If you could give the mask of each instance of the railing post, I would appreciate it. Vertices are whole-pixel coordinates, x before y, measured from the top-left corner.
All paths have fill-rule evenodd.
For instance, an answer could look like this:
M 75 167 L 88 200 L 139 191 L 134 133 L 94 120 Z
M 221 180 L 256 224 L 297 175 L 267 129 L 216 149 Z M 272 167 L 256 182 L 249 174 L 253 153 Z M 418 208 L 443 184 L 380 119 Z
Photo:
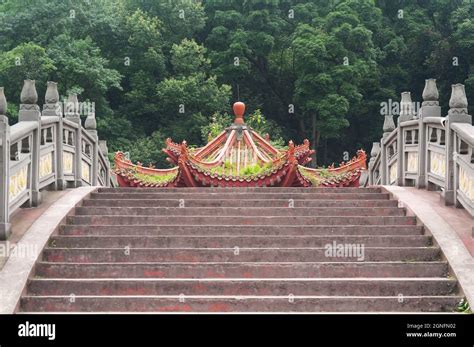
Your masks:
M 423 122 L 423 118 L 428 117 L 441 117 L 441 108 L 439 105 L 439 94 L 436 83 L 436 79 L 427 79 L 425 82 L 425 86 L 422 94 L 423 100 L 419 115 L 419 126 L 418 167 L 418 176 L 416 184 L 416 188 L 424 188 L 428 186 L 427 177 L 427 144 L 428 140 L 426 132 L 426 127 Z
M 93 145 L 91 159 L 91 163 L 92 178 L 91 182 L 93 186 L 99 185 L 98 184 L 99 158 L 99 143 L 97 131 L 97 127 L 94 110 L 87 115 L 84 126 L 87 132 L 92 136 L 94 140 Z
M 75 178 L 74 183 L 74 187 L 78 187 L 82 186 L 82 136 L 81 121 L 79 111 L 79 104 L 78 99 L 76 94 L 71 94 L 67 100 L 66 107 L 65 118 L 78 124 L 78 127 L 75 133 L 75 138 L 74 173 Z
M 7 102 L 4 93 L 4 88 L 0 86 L 0 206 L 0 240 L 6 240 L 10 236 L 11 228 L 9 217 L 9 182 L 10 176 L 9 172 L 10 138 L 10 131 L 7 117 L 5 116 L 7 109 Z
M 99 147 L 101 151 L 104 156 L 107 167 L 106 168 L 106 174 L 105 181 L 104 183 L 106 187 L 109 187 L 110 185 L 110 162 L 108 156 L 108 149 L 107 144 L 105 140 L 99 140 Z
M 368 174 L 369 185 L 371 185 L 375 184 L 374 170 L 374 166 L 376 158 L 380 151 L 380 143 L 378 142 L 373 142 L 373 146 L 370 153 L 371 156 L 369 162 L 369 176 Z
M 472 118 L 468 113 L 468 103 L 464 85 L 460 84 L 452 84 L 452 91 L 449 103 L 448 119 L 446 127 L 446 170 L 444 198 L 446 205 L 453 205 L 455 202 L 455 196 L 454 191 L 455 187 L 454 168 L 455 163 L 453 159 L 453 156 L 455 152 L 454 134 L 450 126 L 455 123 L 465 123 L 472 124 Z
M 21 101 L 18 120 L 21 122 L 25 121 L 30 122 L 35 122 L 36 128 L 33 132 L 31 150 L 31 178 L 30 176 L 31 184 L 31 194 L 29 202 L 30 205 L 36 207 L 41 203 L 41 194 L 39 190 L 39 165 L 40 157 L 41 135 L 41 114 L 39 106 L 37 105 L 38 97 L 34 80 L 25 80 L 21 94 Z
M 56 180 L 54 184 L 55 186 L 55 190 L 63 190 L 65 187 L 63 168 L 63 161 L 62 157 L 63 153 L 63 127 L 62 108 L 59 102 L 59 95 L 56 82 L 47 81 L 47 90 L 45 96 L 45 103 L 42 112 L 42 116 L 56 116 L 59 118 L 57 124 L 56 122 L 54 139 L 55 145 L 55 156 L 54 160 L 55 164 L 55 174 Z
M 402 92 L 401 95 L 400 109 L 400 113 L 397 124 L 398 128 L 397 141 L 397 182 L 396 180 L 398 186 L 405 186 L 404 171 L 404 164 L 405 160 L 404 155 L 404 145 L 405 147 L 403 128 L 399 125 L 403 122 L 414 119 L 415 114 L 412 106 L 411 93 L 409 92 Z
M 395 130 L 395 124 L 393 119 L 393 115 L 391 114 L 385 116 L 383 127 L 383 135 L 380 146 L 381 148 L 381 185 L 389 184 L 387 165 L 388 158 L 386 156 L 386 150 L 384 142 L 386 138 L 390 135 L 393 130 Z

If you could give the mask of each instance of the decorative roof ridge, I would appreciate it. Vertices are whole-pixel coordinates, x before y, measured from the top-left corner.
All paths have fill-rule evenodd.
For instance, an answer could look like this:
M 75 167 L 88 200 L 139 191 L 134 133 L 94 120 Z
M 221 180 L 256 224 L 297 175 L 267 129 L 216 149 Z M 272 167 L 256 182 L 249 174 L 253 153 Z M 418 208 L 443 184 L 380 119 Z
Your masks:
M 263 180 L 277 174 L 280 171 L 285 168 L 284 167 L 290 165 L 287 161 L 282 163 L 268 172 L 268 170 L 263 171 L 263 174 L 252 175 L 242 176 L 226 175 L 226 174 L 213 173 L 209 171 L 199 167 L 193 164 L 193 163 L 189 161 L 185 163 L 187 166 L 201 174 L 202 174 L 211 178 L 218 179 L 228 180 L 243 181 L 250 179 L 250 181 L 254 180 Z
M 168 181 L 164 181 L 163 183 L 158 182 L 154 183 L 145 181 L 136 176 L 137 172 L 132 169 L 120 168 L 115 168 L 114 172 L 115 174 L 127 179 L 128 181 L 140 184 L 140 185 L 149 186 L 164 187 L 176 183 L 180 176 L 180 172 L 178 171 L 177 171 L 172 179 Z

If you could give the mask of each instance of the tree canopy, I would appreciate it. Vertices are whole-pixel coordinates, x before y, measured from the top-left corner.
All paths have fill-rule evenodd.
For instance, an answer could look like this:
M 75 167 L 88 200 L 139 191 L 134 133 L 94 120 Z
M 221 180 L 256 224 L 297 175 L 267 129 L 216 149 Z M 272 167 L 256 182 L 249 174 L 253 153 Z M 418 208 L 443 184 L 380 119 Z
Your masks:
M 27 2 L 4 0 L 0 2 L 0 86 L 4 86 L 9 102 L 8 116 L 15 122 L 22 79 L 36 79 L 41 104 L 47 80 L 57 80 L 62 97 L 72 92 L 78 93 L 80 100 L 94 101 L 100 137 L 107 140 L 111 150 L 130 151 L 132 159 L 164 166 L 163 142 L 166 137 L 198 146 L 206 142 L 208 137 L 229 123 L 232 103 L 240 99 L 247 104 L 247 118 L 252 126 L 269 133 L 272 140 L 281 145 L 291 139 L 299 143 L 306 137 L 316 146 L 319 165 L 342 161 L 345 152 L 352 154 L 359 148 L 370 150 L 371 142 L 379 140 L 383 121 L 379 103 L 399 99 L 400 92 L 410 90 L 414 101 L 420 101 L 425 78 L 437 78 L 440 91 L 440 101 L 446 113 L 452 83 L 465 83 L 468 95 L 474 92 L 474 4 L 461 0 L 205 0 L 39 0 Z

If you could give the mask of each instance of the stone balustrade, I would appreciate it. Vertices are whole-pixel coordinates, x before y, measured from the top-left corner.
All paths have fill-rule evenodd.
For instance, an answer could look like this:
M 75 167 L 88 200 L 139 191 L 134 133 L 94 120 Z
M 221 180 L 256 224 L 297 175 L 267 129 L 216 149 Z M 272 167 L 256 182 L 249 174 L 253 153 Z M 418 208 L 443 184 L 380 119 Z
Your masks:
M 10 215 L 21 206 L 38 206 L 41 202 L 41 191 L 45 189 L 55 190 L 86 185 L 97 186 L 111 186 L 110 168 L 106 143 L 98 138 L 94 111 L 88 113 L 83 127 L 81 123 L 80 106 L 76 95 L 70 95 L 64 108 L 61 104 L 56 82 L 48 82 L 43 110 L 37 104 L 38 98 L 34 80 L 25 80 L 22 91 L 17 124 L 10 126 L 6 116 L 7 104 L 3 88 L 0 88 L 0 232 L 0 240 L 7 239 L 10 233 Z
M 378 142 L 373 143 L 368 173 L 370 185 L 388 185 L 411 186 L 439 191 L 446 204 L 464 208 L 474 217 L 474 128 L 471 115 L 468 114 L 468 102 L 463 84 L 452 85 L 452 93 L 450 98 L 448 115 L 443 118 L 438 100 L 439 96 L 435 79 L 427 79 L 423 93 L 423 103 L 416 113 L 409 92 L 402 93 L 399 116 L 396 127 L 391 114 L 385 116 L 382 139 Z

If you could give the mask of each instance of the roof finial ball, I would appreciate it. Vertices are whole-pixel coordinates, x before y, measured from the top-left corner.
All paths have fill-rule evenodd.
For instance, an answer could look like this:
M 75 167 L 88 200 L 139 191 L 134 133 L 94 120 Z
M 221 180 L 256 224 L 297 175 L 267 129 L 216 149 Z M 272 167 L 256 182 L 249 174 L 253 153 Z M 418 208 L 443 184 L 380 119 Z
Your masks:
M 234 124 L 242 125 L 244 122 L 243 116 L 245 112 L 245 104 L 242 102 L 238 101 L 233 104 L 233 109 L 235 117 Z

